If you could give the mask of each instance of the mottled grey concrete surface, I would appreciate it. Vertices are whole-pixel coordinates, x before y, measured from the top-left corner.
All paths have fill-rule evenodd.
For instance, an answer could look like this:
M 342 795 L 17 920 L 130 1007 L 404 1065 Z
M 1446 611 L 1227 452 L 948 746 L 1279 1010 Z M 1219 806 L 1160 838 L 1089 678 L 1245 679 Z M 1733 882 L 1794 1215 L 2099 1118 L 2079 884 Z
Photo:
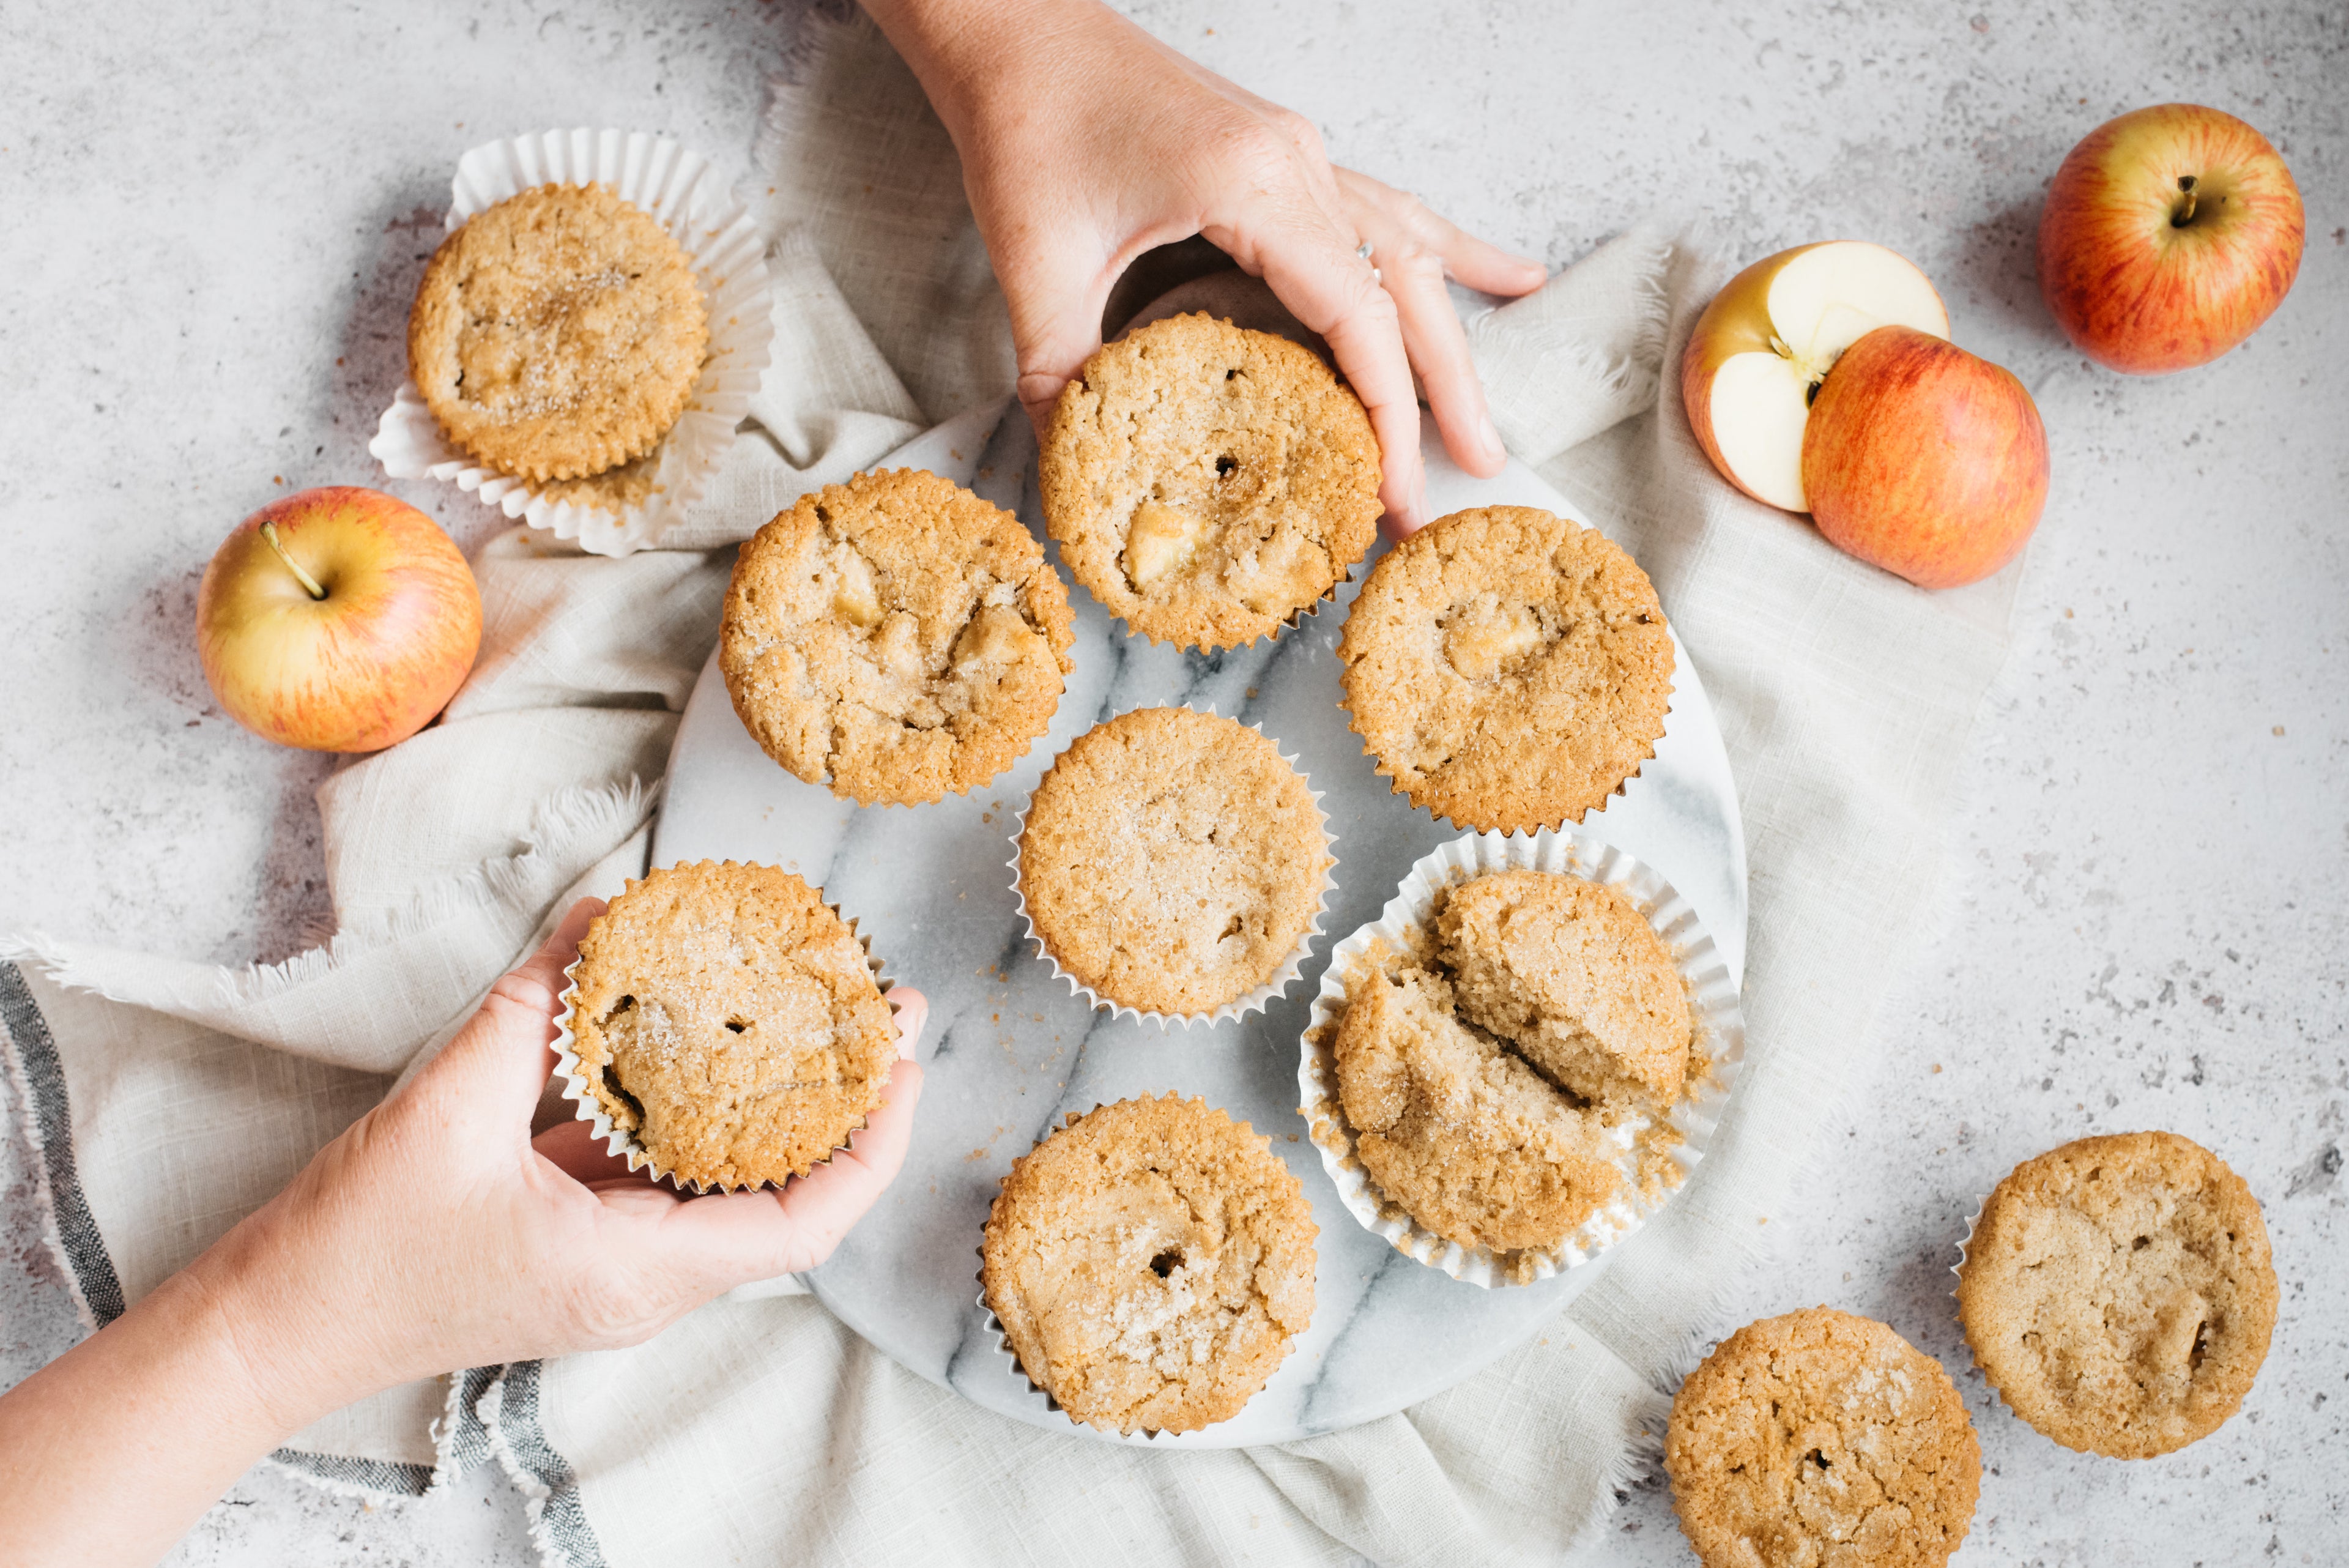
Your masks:
M 2349 1073 L 2349 15 L 2335 4 L 2228 8 L 2079 0 L 2029 20 L 2007 7 L 1253 3 L 1137 5 L 1158 36 L 1320 123 L 1337 157 L 1415 191 L 1491 238 L 1564 263 L 1651 206 L 1712 220 L 1743 256 L 1818 237 L 1870 237 L 1909 252 L 1944 286 L 1961 342 L 2018 371 L 2048 420 L 2055 486 L 2016 609 L 2013 654 L 1978 729 L 1933 923 L 1867 1050 L 1882 1064 L 1864 1116 L 1827 1135 L 1810 1210 L 1787 1224 L 1777 1261 L 1721 1303 L 1720 1327 L 1820 1300 L 1884 1318 L 1955 1370 L 1978 1419 L 1988 1472 L 1966 1563 L 2323 1563 L 2349 1559 L 2341 1409 L 2349 1397 L 2349 1271 L 2338 1168 Z M 226 0 L 202 6 L 11 6 L 0 55 L 0 535 L 9 557 L 8 677 L 0 686 L 0 849 L 13 919 L 224 961 L 283 957 L 328 918 L 311 791 L 330 765 L 246 737 L 212 706 L 191 646 L 192 594 L 209 552 L 236 519 L 286 484 L 379 483 L 363 444 L 400 371 L 401 322 L 459 151 L 487 136 L 564 124 L 666 130 L 744 172 L 764 78 L 788 58 L 798 5 L 307 5 Z M 2220 1150 L 2264 1201 L 2284 1289 L 2273 1352 L 2240 1417 L 2173 1458 L 2126 1465 L 2060 1450 L 2013 1420 L 1982 1389 L 1949 1310 L 1947 1268 L 1971 1202 L 2016 1160 L 2083 1132 L 2172 1127 Z M 2116 111 L 2172 98 L 2216 103 L 2260 124 L 2291 160 L 2310 206 L 2310 247 L 2294 296 L 2250 347 L 2199 372 L 2139 382 L 2093 370 L 2064 345 L 2034 296 L 2030 243 L 2043 184 L 2075 139 Z M 523 1563 L 530 1557 L 514 1497 L 483 1472 L 442 1498 L 378 1509 L 256 1473 L 181 1549 L 183 1563 Z M 25 1148 L 0 1141 L 0 1384 L 57 1355 L 78 1332 L 29 1216 Z M 1606 1557 L 1640 1565 L 1690 1561 L 1655 1473 L 1628 1495 Z M 477 544 L 493 517 L 448 491 L 392 484 Z

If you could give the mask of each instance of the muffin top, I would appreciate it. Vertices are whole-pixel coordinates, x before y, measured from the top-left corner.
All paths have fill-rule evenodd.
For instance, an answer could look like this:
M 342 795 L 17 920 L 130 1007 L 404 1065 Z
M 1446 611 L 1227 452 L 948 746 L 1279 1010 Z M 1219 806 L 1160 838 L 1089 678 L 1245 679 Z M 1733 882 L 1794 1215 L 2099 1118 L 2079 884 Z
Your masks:
M 698 376 L 708 341 L 706 310 L 688 259 L 675 239 L 648 214 L 599 185 L 543 185 L 528 190 L 472 216 L 441 244 L 425 269 L 409 324 L 409 374 L 450 441 L 481 463 L 533 483 L 593 476 L 650 452 L 682 413 Z
M 1346 1009 L 1334 1043 L 1340 1102 L 1355 1134 L 1355 1152 L 1381 1193 L 1430 1231 L 1465 1248 L 1485 1247 L 1497 1254 L 1557 1247 L 1613 1197 L 1623 1182 L 1598 1118 L 1581 1113 L 1525 1060 L 1457 1021 L 1449 981 L 1439 973 L 1408 966 L 1349 980 Z
M 1941 1367 L 1884 1324 L 1821 1306 L 1750 1324 L 1723 1342 L 1684 1382 L 1671 1409 L 1664 1459 L 1680 1521 L 1704 1568 L 1940 1568 L 1965 1539 L 1979 1495 L 1980 1449 L 1961 1397 Z
M 2278 1287 L 2260 1206 L 2241 1179 L 2209 1151 L 2174 1133 L 2151 1131 L 2082 1138 L 2021 1164 L 2000 1183 L 1984 1204 L 1961 1271 L 1958 1301 L 1968 1340 L 1985 1374 L 2013 1410 L 2040 1432 L 2066 1447 L 2122 1459 L 2168 1453 L 2209 1434 L 2238 1410 L 2265 1357 L 2277 1312 Z
M 1148 1012 L 1194 1015 L 1210 1012 L 1270 981 L 1299 950 L 1316 917 L 1332 856 L 1308 784 L 1263 735 L 1231 720 L 1181 708 L 1133 711 L 1098 724 L 1057 758 L 1034 792 L 1019 842 L 1019 885 L 1037 935 L 1063 969 L 1105 999 Z
M 1436 923 L 1443 961 L 1452 971 L 1454 995 L 1461 1016 L 1505 1040 L 1551 1081 L 1597 1105 L 1644 1098 L 1667 1106 L 1679 1098 L 1685 1082 L 1692 1033 L 1689 1000 L 1674 964 L 1649 922 L 1617 888 L 1575 877 L 1517 868 L 1482 876 L 1453 889 Z
M 1339 653 L 1350 722 L 1396 790 L 1424 809 L 1476 830 L 1520 830 L 1580 820 L 1638 771 L 1664 731 L 1674 659 L 1669 633 L 1654 588 L 1634 560 L 1598 532 L 1537 508 L 1497 506 L 1451 514 L 1406 539 L 1379 561 L 1349 613 Z
M 1381 512 L 1379 448 L 1361 400 L 1309 350 L 1288 339 L 1194 314 L 1153 322 L 1099 349 L 1062 392 L 1042 441 L 1039 475 L 1047 525 L 1071 571 L 1109 610 L 1151 639 L 1214 649 L 1267 636 L 1333 589 L 1369 549 Z
M 1316 1229 L 1299 1183 L 1264 1139 L 1218 1109 L 1172 1096 L 1123 1101 L 1075 1116 L 1012 1167 L 989 1213 L 982 1251 L 984 1293 L 1024 1371 L 1073 1418 L 1108 1431 L 1189 1431 L 1231 1417 L 1268 1379 L 1313 1314 Z
M 801 498 L 741 546 L 725 603 L 719 663 L 738 715 L 767 753 L 797 776 L 861 803 L 922 804 L 985 784 L 1019 758 L 1049 725 L 1071 666 L 1072 620 L 1064 588 L 1032 535 L 1014 516 L 932 472 L 906 470 L 864 473 Z
M 579 948 L 571 1025 L 581 1068 L 598 1106 L 644 1150 L 656 1172 L 706 1186 L 734 1187 L 788 1180 L 829 1157 L 880 1103 L 895 1057 L 896 1029 L 861 942 L 799 877 L 768 866 L 705 862 L 654 870 L 628 886 L 591 925 Z

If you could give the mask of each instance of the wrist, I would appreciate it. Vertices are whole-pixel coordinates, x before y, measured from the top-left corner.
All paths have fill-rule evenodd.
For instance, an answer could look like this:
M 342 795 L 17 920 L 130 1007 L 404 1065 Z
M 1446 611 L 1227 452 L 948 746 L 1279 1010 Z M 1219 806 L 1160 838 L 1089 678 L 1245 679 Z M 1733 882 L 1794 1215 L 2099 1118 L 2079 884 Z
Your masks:
M 201 1333 L 217 1350 L 223 1390 L 243 1407 L 243 1419 L 273 1433 L 271 1446 L 306 1425 L 386 1386 L 382 1374 L 369 1370 L 353 1333 L 358 1315 L 336 1308 L 316 1280 L 305 1289 L 282 1237 L 274 1235 L 269 1209 L 243 1221 L 155 1293 L 179 1293 L 173 1308 L 191 1333 Z

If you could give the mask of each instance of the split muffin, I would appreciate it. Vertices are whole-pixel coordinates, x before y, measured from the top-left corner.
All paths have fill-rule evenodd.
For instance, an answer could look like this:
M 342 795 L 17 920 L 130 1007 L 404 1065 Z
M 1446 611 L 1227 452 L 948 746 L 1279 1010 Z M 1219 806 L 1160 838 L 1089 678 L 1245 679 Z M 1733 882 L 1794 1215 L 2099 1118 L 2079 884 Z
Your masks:
M 1316 1230 L 1300 1184 L 1263 1137 L 1218 1109 L 1172 1096 L 1120 1102 L 1077 1116 L 1015 1163 L 992 1207 L 982 1246 L 984 1295 L 1022 1370 L 1075 1420 L 1119 1433 L 1191 1431 L 1234 1417 L 1277 1369 L 1313 1314 Z
M 1361 400 L 1309 350 L 1288 339 L 1194 314 L 1153 322 L 1099 349 L 1062 392 L 1042 440 L 1039 477 L 1047 525 L 1071 571 L 1112 613 L 1151 639 L 1214 650 L 1273 634 L 1343 582 L 1375 536 L 1381 474 L 1377 441 Z
M 861 940 L 801 877 L 771 867 L 708 862 L 654 870 L 632 882 L 589 927 L 574 971 L 570 1023 L 579 1068 L 596 1107 L 630 1137 L 657 1174 L 720 1189 L 784 1182 L 830 1158 L 881 1104 L 896 1056 L 896 1028 Z

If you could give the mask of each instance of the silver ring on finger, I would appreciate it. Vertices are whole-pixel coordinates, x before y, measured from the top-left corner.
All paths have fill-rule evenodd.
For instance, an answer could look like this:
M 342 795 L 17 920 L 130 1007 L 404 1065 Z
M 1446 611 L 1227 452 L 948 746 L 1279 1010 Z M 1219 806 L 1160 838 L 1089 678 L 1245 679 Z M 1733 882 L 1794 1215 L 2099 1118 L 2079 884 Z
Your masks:
M 1374 247 L 1371 241 L 1364 240 L 1358 244 L 1355 253 L 1359 259 L 1368 262 L 1373 258 Z

